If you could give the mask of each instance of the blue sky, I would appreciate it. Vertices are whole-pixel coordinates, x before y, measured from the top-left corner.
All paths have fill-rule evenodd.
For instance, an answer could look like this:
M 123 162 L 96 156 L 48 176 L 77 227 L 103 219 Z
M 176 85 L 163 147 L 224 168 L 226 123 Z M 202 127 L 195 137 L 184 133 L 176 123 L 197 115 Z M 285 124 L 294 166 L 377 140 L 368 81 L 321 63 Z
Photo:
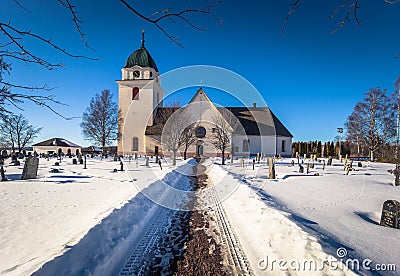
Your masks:
M 81 43 L 80 38 L 69 19 L 70 15 L 53 0 L 41 0 L 23 1 L 30 12 L 19 9 L 12 0 L 3 0 L 0 12 L 1 18 L 23 29 L 29 29 L 61 45 L 73 53 L 97 57 L 98 61 L 68 58 L 48 48 L 39 45 L 32 41 L 25 41 L 36 53 L 65 64 L 63 68 L 52 71 L 19 63 L 13 63 L 13 72 L 6 80 L 28 85 L 40 85 L 44 83 L 55 88 L 50 93 L 69 106 L 54 106 L 67 117 L 80 117 L 89 103 L 91 97 L 105 89 L 111 89 L 117 101 L 117 85 L 114 81 L 121 78 L 121 69 L 130 53 L 140 47 L 141 29 L 146 29 L 146 47 L 154 58 L 161 74 L 182 66 L 199 65 L 211 65 L 228 69 L 244 77 L 260 92 L 268 105 L 293 134 L 295 140 L 332 140 L 336 134 L 336 128 L 342 126 L 355 105 L 369 88 L 380 86 L 392 91 L 394 82 L 400 74 L 400 59 L 394 58 L 400 51 L 400 38 L 398 34 L 398 17 L 400 5 L 391 6 L 382 0 L 362 2 L 359 16 L 362 21 L 361 27 L 351 23 L 335 34 L 330 34 L 335 28 L 335 21 L 328 18 L 340 1 L 306 1 L 290 19 L 284 37 L 279 34 L 291 1 L 263 1 L 251 0 L 245 1 L 227 0 L 215 9 L 215 14 L 223 20 L 222 26 L 208 17 L 196 16 L 193 21 L 208 28 L 206 32 L 199 32 L 180 22 L 173 24 L 167 22 L 165 26 L 170 33 L 179 37 L 185 48 L 177 47 L 152 25 L 137 18 L 116 1 L 74 1 L 88 42 L 96 51 L 89 50 Z M 63 137 L 81 145 L 90 145 L 82 138 L 79 118 L 67 122 L 48 110 L 26 103 L 24 113 L 33 124 L 44 127 L 38 141 L 54 137 Z M 199 1 L 169 1 L 131 1 L 146 14 L 163 7 L 195 6 Z M 227 96 L 217 100 L 231 106 L 234 102 Z M 183 91 L 188 98 L 195 93 L 195 88 Z M 218 93 L 211 93 L 211 98 L 218 97 Z

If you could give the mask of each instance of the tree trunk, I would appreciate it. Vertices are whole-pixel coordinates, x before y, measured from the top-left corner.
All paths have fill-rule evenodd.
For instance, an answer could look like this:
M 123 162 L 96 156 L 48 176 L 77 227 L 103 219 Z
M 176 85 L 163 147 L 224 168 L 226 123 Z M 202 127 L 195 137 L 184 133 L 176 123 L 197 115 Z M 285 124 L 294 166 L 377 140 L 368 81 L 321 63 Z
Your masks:
M 173 151 L 173 161 L 172 165 L 175 166 L 176 164 L 176 155 L 177 151 Z
M 188 159 L 187 158 L 187 148 L 188 150 L 187 146 L 184 151 L 184 160 Z
M 225 151 L 223 148 L 222 153 L 222 165 L 225 165 Z
M 373 162 L 374 160 L 374 151 L 372 150 L 370 150 L 370 161 Z

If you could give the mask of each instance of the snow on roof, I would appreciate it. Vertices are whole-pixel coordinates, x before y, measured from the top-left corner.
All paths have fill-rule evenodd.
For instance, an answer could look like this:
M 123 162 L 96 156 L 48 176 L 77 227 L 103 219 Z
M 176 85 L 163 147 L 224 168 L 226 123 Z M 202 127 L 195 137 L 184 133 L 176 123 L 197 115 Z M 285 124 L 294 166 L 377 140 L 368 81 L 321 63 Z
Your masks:
M 67 140 L 63 138 L 54 138 L 32 145 L 35 146 L 56 146 L 71 147 L 75 147 L 80 148 L 80 146 Z

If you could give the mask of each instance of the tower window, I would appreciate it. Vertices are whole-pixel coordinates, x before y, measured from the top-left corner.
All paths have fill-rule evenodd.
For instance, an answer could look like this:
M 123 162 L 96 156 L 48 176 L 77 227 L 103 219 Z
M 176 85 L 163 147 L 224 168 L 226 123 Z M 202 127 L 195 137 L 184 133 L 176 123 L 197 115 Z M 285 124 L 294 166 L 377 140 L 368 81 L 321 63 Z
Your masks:
M 133 87 L 132 94 L 132 100 L 139 100 L 139 89 L 140 88 L 136 87 L 134 89 Z
M 150 71 L 149 75 L 151 79 L 153 77 L 153 73 Z
M 287 141 L 283 140 L 282 139 L 281 151 L 283 152 L 287 151 L 285 149 L 286 143 L 285 142 Z
M 138 151 L 138 144 L 139 140 L 138 142 L 138 137 L 133 137 L 132 140 L 132 151 Z

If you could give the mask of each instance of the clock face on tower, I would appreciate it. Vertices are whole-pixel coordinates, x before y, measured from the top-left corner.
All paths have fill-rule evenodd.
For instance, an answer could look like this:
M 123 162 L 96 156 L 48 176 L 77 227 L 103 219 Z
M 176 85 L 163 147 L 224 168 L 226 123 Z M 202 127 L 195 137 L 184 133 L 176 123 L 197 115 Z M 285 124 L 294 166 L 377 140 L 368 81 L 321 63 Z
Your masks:
M 133 76 L 136 78 L 138 78 L 140 76 L 140 72 L 137 70 L 133 72 Z

